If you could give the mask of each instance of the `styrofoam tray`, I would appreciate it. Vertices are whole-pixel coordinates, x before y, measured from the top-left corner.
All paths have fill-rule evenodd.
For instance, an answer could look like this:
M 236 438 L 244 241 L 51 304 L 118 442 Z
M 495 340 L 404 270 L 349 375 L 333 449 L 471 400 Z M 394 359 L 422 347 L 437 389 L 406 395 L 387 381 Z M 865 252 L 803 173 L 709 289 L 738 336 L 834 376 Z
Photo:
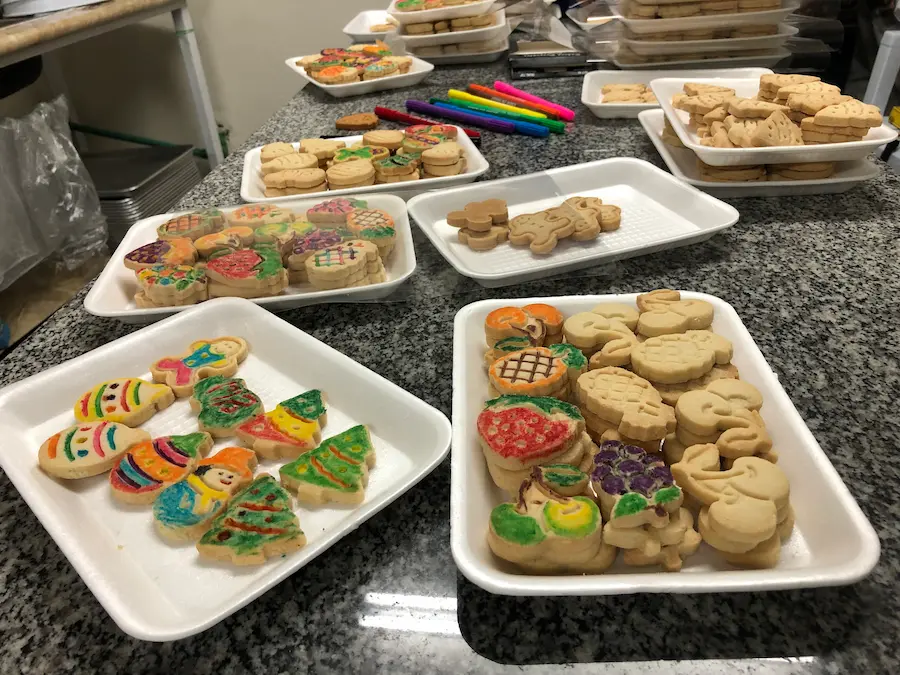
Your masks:
M 59 11 L 67 9 L 97 4 L 106 0 L 21 0 L 19 1 L 4 3 L 1 14 L 5 17 L 9 18 L 27 16 L 37 14 L 41 14 Z
M 671 103 L 672 96 L 683 91 L 683 86 L 686 80 L 682 78 L 664 78 L 651 81 L 651 88 L 681 141 L 709 165 L 720 166 L 835 161 L 844 161 L 865 158 L 878 147 L 897 138 L 897 130 L 886 124 L 870 130 L 862 141 L 806 146 L 788 146 L 765 148 L 717 148 L 701 145 L 694 131 L 688 128 L 689 116 L 687 112 L 674 109 Z M 737 96 L 752 97 L 758 93 L 759 79 L 745 78 L 741 79 L 717 79 L 709 82 L 734 89 Z
M 608 572 L 595 575 L 536 575 L 515 573 L 513 566 L 493 556 L 485 540 L 491 509 L 508 498 L 491 480 L 478 441 L 475 421 L 487 396 L 487 378 L 483 363 L 485 349 L 484 320 L 489 312 L 502 306 L 538 302 L 552 304 L 568 316 L 607 301 L 634 304 L 637 294 L 488 300 L 467 305 L 458 312 L 454 323 L 453 432 L 451 467 L 451 548 L 456 565 L 469 580 L 492 593 L 512 595 L 610 595 L 642 592 L 675 593 L 754 591 L 849 584 L 867 575 L 878 561 L 881 548 L 876 533 L 805 424 L 734 309 L 720 298 L 698 293 L 683 293 L 683 297 L 707 300 L 716 307 L 712 329 L 734 343 L 734 361 L 742 377 L 760 390 L 765 401 L 761 412 L 776 448 L 784 448 L 778 464 L 789 477 L 796 524 L 790 539 L 782 547 L 780 564 L 770 570 L 740 570 L 725 563 L 704 543 L 696 554 L 686 559 L 684 568 L 679 574 L 625 566 L 620 557 Z
M 409 72 L 375 79 L 343 84 L 323 84 L 307 75 L 304 68 L 296 64 L 303 56 L 298 56 L 286 59 L 285 64 L 309 83 L 321 89 L 333 97 L 341 98 L 406 87 L 418 84 L 428 77 L 435 67 L 431 64 L 415 57 L 411 57 L 413 62 Z
M 623 42 L 634 53 L 640 55 L 679 55 L 688 53 L 727 52 L 751 49 L 772 49 L 780 47 L 790 38 L 796 35 L 800 31 L 797 27 L 782 23 L 778 25 L 778 32 L 774 35 L 732 38 L 680 41 L 661 41 L 639 40 L 624 38 Z
M 435 65 L 451 65 L 466 64 L 487 63 L 496 61 L 503 57 L 508 51 L 508 47 L 504 46 L 494 51 L 475 53 L 444 54 L 437 56 L 420 56 L 419 58 L 426 60 Z
M 789 57 L 791 53 L 785 49 L 776 49 L 764 54 L 757 53 L 743 56 L 731 56 L 719 58 L 697 59 L 679 59 L 676 55 L 671 60 L 642 63 L 635 63 L 624 61 L 619 61 L 617 57 L 612 57 L 612 62 L 617 66 L 623 69 L 642 70 L 666 68 L 684 68 L 699 69 L 705 66 L 713 68 L 728 68 L 734 66 L 755 66 L 767 68 L 773 67 L 784 59 Z
M 244 299 L 217 299 L 126 336 L 86 354 L 5 388 L 0 394 L 0 418 L 4 431 L 0 463 L 14 485 L 111 617 L 127 633 L 143 640 L 164 641 L 186 637 L 211 627 L 291 575 L 412 487 L 440 463 L 449 446 L 450 424 L 442 413 L 346 356 Z M 150 507 L 123 508 L 111 496 L 106 475 L 74 481 L 56 481 L 37 468 L 37 449 L 48 436 L 73 423 L 72 405 L 79 395 L 103 380 L 125 376 L 149 377 L 149 364 L 164 356 L 181 353 L 192 340 L 233 334 L 249 341 L 251 353 L 237 372 L 270 410 L 284 399 L 315 387 L 327 393 L 328 417 L 323 439 L 359 423 L 369 425 L 378 460 L 370 475 L 364 503 L 356 508 L 294 508 L 309 543 L 296 553 L 250 568 L 200 561 L 194 545 L 172 546 L 155 533 Z M 196 418 L 183 398 L 141 426 L 154 436 L 196 432 Z M 261 460 L 258 471 L 275 475 L 284 461 Z M 233 438 L 218 442 L 210 454 L 235 442 Z
M 507 25 L 505 11 L 502 9 L 494 14 L 494 23 L 489 26 L 462 31 L 428 35 L 409 35 L 399 31 L 397 36 L 405 45 L 407 49 L 416 49 L 427 46 L 432 46 L 480 41 L 491 41 L 504 35 L 509 35 L 509 29 Z
M 422 10 L 411 12 L 401 12 L 396 9 L 396 0 L 392 1 L 387 11 L 400 25 L 440 21 L 481 15 L 490 11 L 495 0 L 481 0 L 477 2 L 448 7 L 443 7 L 431 10 Z
M 592 22 L 585 21 L 581 19 L 582 14 L 580 6 L 566 11 L 566 16 L 581 29 L 585 31 L 590 31 L 602 26 L 609 26 L 611 22 L 615 21 L 617 17 L 609 15 L 609 16 L 603 15 L 599 20 Z
M 650 110 L 639 113 L 639 120 L 673 175 L 681 180 L 717 197 L 733 198 L 744 197 L 767 197 L 842 193 L 879 175 L 879 168 L 870 161 L 862 159 L 839 162 L 833 175 L 825 179 L 777 181 L 719 182 L 703 180 L 698 169 L 695 153 L 689 149 L 672 147 L 665 143 L 661 136 L 664 125 L 664 112 L 660 110 Z
M 467 163 L 465 172 L 455 176 L 427 178 L 401 183 L 390 183 L 332 190 L 314 194 L 322 196 L 319 201 L 333 197 L 340 196 L 388 192 L 408 198 L 413 195 L 428 191 L 472 182 L 489 170 L 489 163 L 465 133 L 459 127 L 456 141 L 462 148 L 465 154 Z M 283 203 L 297 196 L 265 197 L 263 180 L 260 173 L 260 152 L 262 145 L 250 150 L 245 154 L 241 185 L 241 198 L 248 202 L 272 202 Z M 349 145 L 362 141 L 362 135 L 339 137 Z M 294 142 L 294 147 L 299 149 L 299 142 Z
M 343 29 L 343 33 L 348 36 L 356 42 L 373 42 L 379 39 L 383 39 L 387 36 L 388 32 L 381 31 L 377 32 L 372 32 L 369 26 L 381 24 L 389 23 L 389 16 L 386 10 L 366 10 L 357 14 L 351 21 L 347 23 Z
M 633 158 L 614 158 L 569 166 L 517 177 L 480 183 L 474 186 L 421 195 L 408 202 L 409 213 L 439 251 L 458 272 L 488 287 L 497 287 L 549 276 L 611 261 L 703 241 L 738 221 L 738 213 L 735 209 L 683 183 L 645 161 Z M 558 206 L 570 196 L 594 196 L 622 208 L 621 225 L 618 230 L 601 234 L 597 239 L 587 242 L 564 240 L 548 255 L 534 255 L 527 246 L 513 246 L 505 242 L 488 251 L 475 251 L 458 241 L 458 229 L 446 224 L 446 214 L 471 202 L 500 197 L 507 201 L 510 217 Z
M 615 14 L 632 33 L 641 34 L 663 32 L 686 31 L 727 26 L 755 25 L 779 23 L 799 8 L 801 4 L 798 0 L 791 0 L 778 9 L 754 12 L 699 16 L 665 19 L 631 19 Z
M 385 210 L 394 218 L 397 234 L 395 248 L 385 263 L 386 282 L 348 289 L 317 290 L 309 283 L 291 285 L 280 295 L 255 299 L 251 301 L 271 311 L 281 311 L 302 306 L 334 302 L 350 303 L 380 299 L 392 294 L 416 269 L 416 260 L 411 229 L 403 200 L 393 195 L 357 195 L 367 201 L 370 207 Z M 179 312 L 187 311 L 190 307 L 139 308 L 135 304 L 133 298 L 138 289 L 134 271 L 124 267 L 124 258 L 130 251 L 157 239 L 156 228 L 171 217 L 188 211 L 151 216 L 137 222 L 129 229 L 84 300 L 85 311 L 97 316 L 114 318 L 127 323 L 145 323 L 155 321 Z M 283 202 L 283 206 L 302 213 L 314 205 L 328 198 L 325 192 L 318 198 L 292 198 Z M 222 208 L 226 212 L 237 207 Z
M 637 118 L 641 111 L 657 108 L 659 104 L 645 103 L 601 103 L 603 86 L 609 84 L 620 84 L 631 83 L 648 85 L 654 79 L 662 77 L 683 77 L 688 79 L 697 77 L 710 78 L 724 77 L 733 78 L 758 77 L 764 74 L 771 74 L 772 70 L 765 68 L 754 68 L 750 68 L 656 71 L 645 70 L 640 72 L 611 70 L 596 70 L 585 75 L 582 88 L 581 102 L 598 118 Z

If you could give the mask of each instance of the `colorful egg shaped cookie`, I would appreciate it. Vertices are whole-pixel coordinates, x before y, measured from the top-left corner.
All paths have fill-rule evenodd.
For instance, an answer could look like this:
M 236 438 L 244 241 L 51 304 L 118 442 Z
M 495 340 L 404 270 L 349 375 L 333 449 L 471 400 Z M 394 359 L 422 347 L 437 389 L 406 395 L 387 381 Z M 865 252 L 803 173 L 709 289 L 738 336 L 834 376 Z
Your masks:
M 138 378 L 122 378 L 104 382 L 96 386 L 80 397 L 74 408 L 75 418 L 80 422 L 108 421 L 121 423 L 132 427 L 141 425 L 149 419 L 157 412 L 166 408 L 174 402 L 175 396 L 171 389 L 165 385 L 150 383 Z
M 119 501 L 135 504 L 150 504 L 164 488 L 185 478 L 192 472 L 197 463 L 209 450 L 213 444 L 211 436 L 207 433 L 200 432 L 184 435 L 167 436 L 145 441 L 133 447 L 121 457 L 109 477 L 112 494 Z
M 82 478 L 97 475 L 110 470 L 115 464 L 120 456 L 137 444 L 150 439 L 150 435 L 142 430 L 130 428 L 123 424 L 105 421 L 85 422 L 74 425 L 52 436 L 41 445 L 38 457 L 40 467 L 49 474 L 59 478 L 68 479 Z
M 126 254 L 124 261 L 126 267 L 135 271 L 157 265 L 192 265 L 197 259 L 198 254 L 191 240 L 186 237 L 164 240 L 158 240 L 144 245 Z

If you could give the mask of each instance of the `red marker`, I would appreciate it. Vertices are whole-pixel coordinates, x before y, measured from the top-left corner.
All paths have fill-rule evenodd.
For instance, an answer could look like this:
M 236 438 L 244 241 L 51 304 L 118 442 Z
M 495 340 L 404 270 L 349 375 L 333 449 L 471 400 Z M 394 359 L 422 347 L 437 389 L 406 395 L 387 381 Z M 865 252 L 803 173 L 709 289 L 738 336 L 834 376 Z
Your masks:
M 376 106 L 373 111 L 379 118 L 404 124 L 412 125 L 423 124 L 443 124 L 442 122 L 438 122 L 419 117 L 414 116 L 398 111 L 380 106 Z M 480 140 L 481 134 L 477 131 L 465 128 L 463 128 L 464 133 L 470 138 L 474 140 Z

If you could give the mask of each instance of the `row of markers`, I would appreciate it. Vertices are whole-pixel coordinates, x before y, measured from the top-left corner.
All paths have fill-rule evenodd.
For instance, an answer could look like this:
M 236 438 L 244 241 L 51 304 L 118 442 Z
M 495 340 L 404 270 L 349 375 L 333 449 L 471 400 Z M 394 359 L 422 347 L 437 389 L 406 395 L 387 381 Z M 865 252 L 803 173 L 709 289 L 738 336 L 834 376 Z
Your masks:
M 523 91 L 501 81 L 495 81 L 493 89 L 475 84 L 469 84 L 466 91 L 452 89 L 448 91 L 447 98 L 432 97 L 429 101 L 407 100 L 405 105 L 408 111 L 448 120 L 475 127 L 501 133 L 546 137 L 551 133 L 563 134 L 566 130 L 566 123 L 574 120 L 574 111 Z M 425 123 L 431 122 L 382 107 L 376 107 L 375 112 L 381 118 L 408 124 Z M 463 129 L 472 140 L 480 140 L 480 133 L 471 129 Z

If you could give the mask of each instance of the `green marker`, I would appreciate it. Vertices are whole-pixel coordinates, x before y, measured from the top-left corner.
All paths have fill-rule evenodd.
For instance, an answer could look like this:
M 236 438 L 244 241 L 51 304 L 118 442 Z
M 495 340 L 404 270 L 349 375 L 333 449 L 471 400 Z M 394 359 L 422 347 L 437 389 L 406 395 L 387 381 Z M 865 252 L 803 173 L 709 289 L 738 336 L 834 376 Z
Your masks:
M 565 133 L 565 123 L 557 120 L 544 119 L 521 115 L 513 112 L 498 109 L 466 101 L 455 99 L 451 100 L 437 97 L 434 97 L 429 99 L 431 104 L 440 103 L 447 104 L 512 120 L 545 126 L 552 132 L 560 134 Z

